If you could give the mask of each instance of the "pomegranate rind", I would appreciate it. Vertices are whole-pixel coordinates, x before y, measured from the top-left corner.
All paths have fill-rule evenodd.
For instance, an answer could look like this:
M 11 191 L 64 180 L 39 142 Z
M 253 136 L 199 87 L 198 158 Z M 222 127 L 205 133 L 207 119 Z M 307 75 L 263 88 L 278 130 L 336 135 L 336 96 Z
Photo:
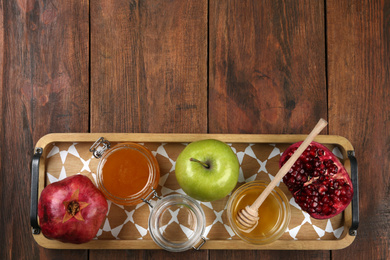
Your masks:
M 325 146 L 316 142 L 312 142 L 286 175 L 284 176 L 283 181 L 286 185 L 294 198 L 296 203 L 313 218 L 320 219 L 329 219 L 341 213 L 351 202 L 353 195 L 353 189 L 352 182 L 345 168 L 335 155 Z M 298 142 L 287 148 L 282 155 L 279 162 L 279 167 L 282 167 L 302 142 Z
M 96 235 L 104 220 L 108 210 L 108 203 L 101 191 L 95 186 L 89 178 L 83 175 L 74 175 L 57 182 L 50 184 L 42 190 L 38 204 L 38 214 L 41 230 L 44 236 L 50 239 L 54 239 L 66 243 L 71 243 L 78 244 L 85 243 L 93 239 Z M 77 201 L 83 205 L 79 213 L 83 217 L 67 217 L 65 222 L 63 217 L 67 215 L 65 206 L 66 202 L 75 199 L 74 194 L 78 189 Z

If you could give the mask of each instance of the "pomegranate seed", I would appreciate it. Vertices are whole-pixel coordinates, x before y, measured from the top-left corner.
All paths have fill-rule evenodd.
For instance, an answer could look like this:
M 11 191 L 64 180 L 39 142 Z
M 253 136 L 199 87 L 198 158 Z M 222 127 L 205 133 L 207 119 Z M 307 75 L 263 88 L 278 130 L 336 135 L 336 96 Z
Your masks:
M 321 185 L 318 190 L 320 195 L 324 196 L 328 190 L 328 189 L 325 185 Z
M 308 189 L 305 191 L 305 193 L 306 195 L 311 196 L 312 194 L 312 190 Z
M 335 196 L 336 195 L 331 195 L 331 200 L 332 198 L 333 203 L 336 203 L 340 201 L 339 197 Z
M 323 212 L 324 214 L 328 214 L 331 210 L 331 208 L 327 206 L 324 206 L 323 208 Z
M 313 165 L 310 163 L 306 163 L 305 165 L 305 169 L 310 172 L 312 172 L 314 169 Z
M 309 157 L 306 155 L 301 155 L 304 156 L 301 160 L 305 163 L 311 162 L 310 161 L 310 157 Z
M 317 168 L 321 166 L 321 162 L 318 160 L 317 159 L 314 163 L 314 168 Z
M 337 166 L 333 164 L 334 165 L 330 165 L 328 169 L 328 172 L 333 175 L 336 174 L 337 174 L 338 168 Z
M 329 159 L 330 160 L 325 161 L 325 166 L 329 168 L 330 167 L 334 164 L 333 160 Z

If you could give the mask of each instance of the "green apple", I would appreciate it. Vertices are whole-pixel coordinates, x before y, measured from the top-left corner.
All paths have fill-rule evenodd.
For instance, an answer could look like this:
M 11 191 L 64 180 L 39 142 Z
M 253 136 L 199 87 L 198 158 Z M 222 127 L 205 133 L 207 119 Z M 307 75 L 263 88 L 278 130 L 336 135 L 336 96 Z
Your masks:
M 200 201 L 212 201 L 224 198 L 234 189 L 237 183 L 239 174 L 239 163 L 237 157 L 230 147 L 226 143 L 212 139 L 193 142 L 186 146 L 182 152 L 178 156 L 175 167 L 175 173 L 178 183 L 186 194 Z

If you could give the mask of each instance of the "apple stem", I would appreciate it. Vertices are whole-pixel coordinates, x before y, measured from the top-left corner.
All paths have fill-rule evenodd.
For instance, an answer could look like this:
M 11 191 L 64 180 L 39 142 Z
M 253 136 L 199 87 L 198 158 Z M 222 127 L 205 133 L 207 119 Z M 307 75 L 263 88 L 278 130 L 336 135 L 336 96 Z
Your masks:
M 190 158 L 190 161 L 193 161 L 199 163 L 204 167 L 208 169 L 211 167 L 209 165 L 194 158 Z

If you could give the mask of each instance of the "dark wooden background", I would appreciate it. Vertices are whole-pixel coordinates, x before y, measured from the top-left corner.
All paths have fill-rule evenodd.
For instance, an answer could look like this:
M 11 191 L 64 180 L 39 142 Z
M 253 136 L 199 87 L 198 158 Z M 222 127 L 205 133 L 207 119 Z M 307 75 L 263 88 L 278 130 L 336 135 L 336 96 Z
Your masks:
M 0 139 L 0 259 L 159 259 L 166 258 L 233 259 L 390 259 L 390 108 L 390 1 L 288 0 L 246 1 L 204 0 L 0 0 L 0 118 L 1 122 Z M 40 137 L 51 132 L 122 132 L 291 134 L 296 133 L 308 133 L 320 117 L 326 118 L 329 123 L 326 133 L 346 137 L 354 145 L 359 165 L 360 211 L 360 225 L 355 242 L 346 249 L 334 251 L 263 251 L 203 250 L 199 252 L 170 253 L 159 250 L 48 250 L 40 247 L 34 242 L 29 224 L 30 176 L 29 167 L 35 144 Z

